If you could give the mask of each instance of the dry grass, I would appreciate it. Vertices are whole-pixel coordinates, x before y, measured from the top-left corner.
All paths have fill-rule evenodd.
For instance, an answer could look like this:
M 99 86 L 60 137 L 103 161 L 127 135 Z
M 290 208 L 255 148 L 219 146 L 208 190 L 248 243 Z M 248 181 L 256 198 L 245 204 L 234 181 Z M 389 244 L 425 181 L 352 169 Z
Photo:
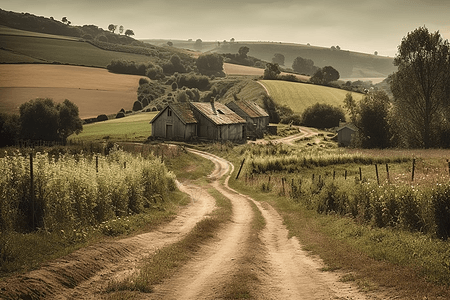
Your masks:
M 35 98 L 51 98 L 57 102 L 61 102 L 68 99 L 76 104 L 79 108 L 80 118 L 96 117 L 100 114 L 116 114 L 120 109 L 131 110 L 133 103 L 136 99 L 136 92 L 141 76 L 116 74 L 110 73 L 105 69 L 58 65 L 9 65 L 5 64 L 0 66 L 0 107 L 0 111 L 18 113 L 18 109 L 21 104 Z

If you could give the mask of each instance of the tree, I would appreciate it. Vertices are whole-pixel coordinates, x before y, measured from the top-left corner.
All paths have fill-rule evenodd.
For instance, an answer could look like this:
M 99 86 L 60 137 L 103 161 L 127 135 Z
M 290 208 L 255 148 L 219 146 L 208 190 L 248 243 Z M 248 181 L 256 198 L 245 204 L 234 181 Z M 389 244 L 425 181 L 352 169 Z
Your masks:
M 117 28 L 117 25 L 111 24 L 108 26 L 108 30 L 112 32 L 113 34 Z
M 201 50 L 202 48 L 202 41 L 201 39 L 197 39 L 195 43 L 194 44 L 194 48 L 198 50 Z
M 325 85 L 340 78 L 339 72 L 337 70 L 330 66 L 326 66 L 321 69 L 317 70 L 315 74 L 310 78 L 310 81 L 316 84 L 325 84 Z
M 342 108 L 333 106 L 328 104 L 324 104 L 316 103 L 316 104 L 305 109 L 302 115 L 302 123 L 306 126 L 324 129 L 325 128 L 330 128 L 338 126 L 340 121 L 345 121 L 345 114 Z
M 173 46 L 173 42 L 169 41 L 168 40 L 167 44 L 170 48 L 171 47 Z
M 210 74 L 219 73 L 223 71 L 223 57 L 220 55 L 215 53 L 213 54 L 204 54 L 199 56 L 196 62 L 196 65 L 199 71 L 203 74 Z
M 129 29 L 128 28 L 125 32 L 125 35 L 128 36 L 133 36 L 134 34 L 133 30 Z
M 401 119 L 403 130 L 403 138 L 406 146 L 427 148 L 435 146 L 439 146 L 442 124 L 449 121 L 448 111 L 450 95 L 449 89 L 450 81 L 450 47 L 447 40 L 443 41 L 439 32 L 430 33 L 426 27 L 420 27 L 404 37 L 398 49 L 394 62 L 399 70 L 392 75 L 391 89 L 394 96 L 394 110 Z
M 234 43 L 235 42 L 235 38 L 231 38 L 230 41 L 232 43 Z
M 378 54 L 377 50 L 376 52 L 375 50 L 374 55 L 377 56 Z
M 279 53 L 275 53 L 273 58 L 272 59 L 272 63 L 275 63 L 279 65 L 284 66 L 285 62 L 285 57 L 284 55 Z
M 247 46 L 243 46 L 239 48 L 238 53 L 240 57 L 245 59 L 246 57 L 247 59 L 247 55 L 250 50 Z
M 275 80 L 281 72 L 279 69 L 279 68 L 278 64 L 268 63 L 267 63 L 264 71 L 264 75 L 263 78 L 267 80 Z
M 66 24 L 68 21 L 67 17 L 63 17 L 61 21 L 62 21 L 62 23 Z
M 19 116 L 15 114 L 10 114 L 0 113 L 0 147 L 8 146 L 12 146 L 16 144 L 17 140 L 19 139 L 20 129 L 20 123 Z
M 124 30 L 124 28 L 121 24 L 119 27 L 119 34 L 122 34 Z
M 391 133 L 389 120 L 390 110 L 390 99 L 384 91 L 377 91 L 375 92 L 370 92 L 357 104 L 350 93 L 348 93 L 344 101 L 345 107 L 349 113 L 352 124 L 358 129 L 358 131 L 354 140 L 355 145 L 364 148 L 388 148 L 391 144 Z
M 30 140 L 35 140 L 54 141 L 61 140 L 66 141 L 67 137 L 73 133 L 77 134 L 82 131 L 82 122 L 78 115 L 78 107 L 67 99 L 61 104 L 56 104 L 52 99 L 46 98 L 37 98 L 21 105 L 19 109 L 20 111 L 21 137 Z
M 313 60 L 309 59 L 305 59 L 301 57 L 296 57 L 292 65 L 292 69 L 297 72 L 303 74 L 310 75 L 315 73 L 319 68 L 315 66 Z

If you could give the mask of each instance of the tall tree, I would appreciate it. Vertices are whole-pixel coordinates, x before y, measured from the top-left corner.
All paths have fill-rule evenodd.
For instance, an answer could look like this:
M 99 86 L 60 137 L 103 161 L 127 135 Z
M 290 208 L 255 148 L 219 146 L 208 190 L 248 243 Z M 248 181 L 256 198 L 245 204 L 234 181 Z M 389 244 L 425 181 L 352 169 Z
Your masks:
M 119 27 L 119 34 L 122 34 L 124 32 L 124 28 L 121 24 Z
M 272 59 L 272 63 L 277 63 L 279 65 L 284 66 L 285 62 L 285 56 L 283 54 L 279 53 L 275 53 L 273 58 Z
M 395 110 L 407 129 L 404 136 L 406 146 L 427 148 L 439 145 L 440 128 L 444 122 L 449 120 L 445 113 L 448 109 L 449 104 L 450 66 L 450 47 L 447 40 L 443 40 L 439 32 L 430 33 L 426 27 L 420 27 L 404 37 L 398 49 L 398 53 L 394 60 L 394 64 L 398 67 L 398 71 L 393 74 L 392 78 L 391 87 L 394 97 Z
M 111 24 L 108 26 L 108 30 L 112 32 L 113 34 L 117 28 L 117 25 Z

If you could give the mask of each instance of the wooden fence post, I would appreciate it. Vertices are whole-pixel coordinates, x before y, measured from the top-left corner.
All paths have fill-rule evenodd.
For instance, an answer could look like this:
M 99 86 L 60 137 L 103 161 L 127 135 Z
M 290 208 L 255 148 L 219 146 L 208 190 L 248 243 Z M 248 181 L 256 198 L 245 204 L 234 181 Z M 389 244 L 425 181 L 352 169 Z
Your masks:
M 362 170 L 360 166 L 359 168 L 359 173 L 360 181 L 362 181 Z
M 282 181 L 282 185 L 283 195 L 285 195 L 285 185 L 284 184 L 286 180 L 283 176 Z
M 411 181 L 414 181 L 415 165 L 415 159 L 413 159 L 412 170 L 412 174 Z
M 388 183 L 390 183 L 389 168 L 388 164 L 386 162 L 386 167 L 387 177 Z
M 239 169 L 238 173 L 236 177 L 236 181 L 238 179 L 243 166 L 245 161 L 245 158 L 244 158 Z
M 378 185 L 380 185 L 379 177 L 377 164 L 375 164 L 375 166 L 377 181 Z
M 333 180 L 335 180 L 335 176 L 336 172 L 337 171 L 333 170 Z
M 98 155 L 96 155 L 96 173 L 98 173 Z
M 448 170 L 450 176 L 450 162 L 447 158 Z
M 35 228 L 35 200 L 34 181 L 33 162 L 33 152 L 31 152 L 30 155 L 30 191 L 32 206 L 32 225 L 33 231 Z
M 347 178 L 347 170 L 345 170 L 344 175 L 346 181 Z

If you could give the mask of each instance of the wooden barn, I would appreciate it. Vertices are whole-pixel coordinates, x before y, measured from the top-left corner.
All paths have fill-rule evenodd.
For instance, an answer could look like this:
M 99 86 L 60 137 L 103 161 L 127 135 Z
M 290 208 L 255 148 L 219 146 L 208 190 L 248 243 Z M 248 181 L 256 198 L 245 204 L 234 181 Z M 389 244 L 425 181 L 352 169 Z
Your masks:
M 224 105 L 220 103 L 210 102 L 191 102 L 189 103 L 182 103 L 170 104 L 157 114 L 150 123 L 152 124 L 152 137 L 170 140 L 179 140 L 188 141 L 194 138 L 219 141 L 224 141 L 228 140 L 237 141 L 241 141 L 246 140 L 246 121 Z
M 224 141 L 228 140 L 237 141 L 241 141 L 246 140 L 247 135 L 246 130 L 246 121 L 226 106 L 220 103 L 213 101 L 209 102 L 190 102 L 195 118 L 198 120 L 199 124 L 197 133 L 199 138 L 202 138 L 210 140 Z
M 175 103 L 167 106 L 156 115 L 150 123 L 152 124 L 152 137 L 161 138 L 169 140 L 179 140 L 188 141 L 197 136 L 197 131 L 198 121 L 194 116 L 189 103 Z
M 226 104 L 229 108 L 241 117 L 246 120 L 247 124 L 247 135 L 251 137 L 263 138 L 264 134 L 267 130 L 267 126 L 269 125 L 269 116 L 267 112 L 262 108 L 255 103 L 249 101 L 241 100 L 239 101 L 233 101 Z
M 336 130 L 338 137 L 338 144 L 344 146 L 348 146 L 352 143 L 351 142 L 353 136 L 357 131 L 357 129 L 353 124 L 349 123 L 344 123 Z

